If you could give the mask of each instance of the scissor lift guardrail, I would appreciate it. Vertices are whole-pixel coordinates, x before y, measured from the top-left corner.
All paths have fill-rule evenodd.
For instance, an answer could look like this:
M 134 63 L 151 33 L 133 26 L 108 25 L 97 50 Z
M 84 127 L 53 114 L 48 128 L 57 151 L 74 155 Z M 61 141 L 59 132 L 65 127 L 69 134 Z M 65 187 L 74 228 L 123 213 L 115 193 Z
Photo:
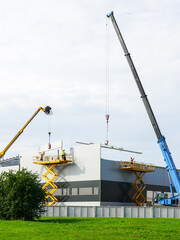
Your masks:
M 66 154 L 66 160 L 63 159 L 62 155 L 50 156 L 45 156 L 42 158 L 41 156 L 37 156 L 33 157 L 33 163 L 36 164 L 43 165 L 47 170 L 42 176 L 45 180 L 47 183 L 41 188 L 45 190 L 47 195 L 46 194 L 45 204 L 49 206 L 51 206 L 55 204 L 58 200 L 53 194 L 58 188 L 56 184 L 53 181 L 60 175 L 55 171 L 55 167 L 59 164 L 68 164 L 72 163 L 72 154 Z M 53 188 L 49 191 L 48 191 L 47 187 L 50 185 Z M 50 178 L 46 175 L 51 174 L 54 176 L 51 178 Z M 49 198 L 53 201 L 52 202 L 48 202 L 48 198 Z
M 143 192 L 146 187 L 146 186 L 143 180 L 142 179 L 146 172 L 153 172 L 155 168 L 155 165 L 151 164 L 138 163 L 133 161 L 121 161 L 121 169 L 129 171 L 133 171 L 135 173 L 136 177 L 135 181 L 132 184 L 136 192 L 132 198 L 134 202 L 135 202 L 137 206 L 141 206 L 145 203 L 146 199 L 143 194 Z M 138 186 L 139 185 L 141 186 Z

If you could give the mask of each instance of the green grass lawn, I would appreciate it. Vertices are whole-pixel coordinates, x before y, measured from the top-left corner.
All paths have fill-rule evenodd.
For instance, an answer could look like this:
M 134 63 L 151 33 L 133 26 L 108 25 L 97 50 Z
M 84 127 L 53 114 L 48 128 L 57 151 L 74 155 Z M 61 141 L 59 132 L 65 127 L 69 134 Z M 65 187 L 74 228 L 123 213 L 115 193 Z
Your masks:
M 156 240 L 161 239 L 165 240 L 168 239 L 180 239 L 180 219 L 156 219 L 114 218 L 89 218 L 53 217 L 55 218 L 47 217 L 43 217 L 38 221 L 8 221 L 0 220 L 0 240 L 19 239 L 17 240 L 36 239 L 48 240 L 71 239 L 75 240 L 86 239 L 111 239 L 109 240 L 116 239 L 154 239 Z

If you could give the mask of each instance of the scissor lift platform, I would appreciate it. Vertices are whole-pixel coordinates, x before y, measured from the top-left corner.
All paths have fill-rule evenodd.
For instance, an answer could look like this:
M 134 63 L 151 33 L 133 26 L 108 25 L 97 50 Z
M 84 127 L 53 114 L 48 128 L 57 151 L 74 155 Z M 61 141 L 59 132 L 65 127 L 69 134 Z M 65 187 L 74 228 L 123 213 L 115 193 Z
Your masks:
M 43 165 L 47 170 L 42 176 L 45 180 L 47 183 L 42 187 L 46 192 L 47 195 L 46 196 L 45 204 L 49 206 L 51 206 L 55 204 L 58 200 L 57 199 L 53 194 L 58 188 L 58 187 L 53 181 L 60 175 L 55 171 L 55 167 L 59 164 L 65 165 L 73 163 L 72 162 L 72 154 L 66 154 L 66 160 L 62 159 L 62 156 L 56 155 L 58 156 L 44 156 L 43 158 L 40 156 L 35 156 L 33 159 L 33 163 L 36 164 Z M 52 188 L 49 192 L 47 188 L 47 187 L 50 185 Z M 50 178 L 46 175 L 51 174 L 54 176 L 51 178 Z M 53 201 L 49 202 L 48 203 L 48 199 L 49 198 Z
M 155 165 L 151 164 L 138 163 L 133 161 L 121 161 L 121 169 L 128 171 L 132 171 L 135 173 L 136 177 L 135 181 L 132 184 L 136 192 L 132 198 L 134 202 L 135 202 L 137 206 L 141 206 L 145 203 L 146 199 L 143 194 L 143 192 L 146 187 L 146 186 L 143 180 L 142 179 L 146 172 L 153 172 L 155 169 Z
M 63 164 L 72 163 L 72 161 L 70 160 L 51 160 L 49 161 L 33 161 L 34 164 L 46 165 L 57 164 Z

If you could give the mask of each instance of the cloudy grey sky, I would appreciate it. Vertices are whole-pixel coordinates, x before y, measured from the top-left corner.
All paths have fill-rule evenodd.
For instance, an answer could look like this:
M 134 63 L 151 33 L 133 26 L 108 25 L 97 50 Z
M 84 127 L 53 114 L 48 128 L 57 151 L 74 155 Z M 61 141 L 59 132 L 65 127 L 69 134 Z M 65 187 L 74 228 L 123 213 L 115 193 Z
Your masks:
M 52 131 L 52 142 L 63 138 L 66 149 L 74 145 L 76 141 L 104 143 L 106 136 L 106 123 L 105 119 L 106 109 L 106 14 L 113 10 L 116 19 L 138 72 L 162 132 L 165 136 L 177 167 L 180 168 L 180 150 L 179 146 L 180 128 L 180 93 L 180 2 L 176 0 L 118 0 L 104 1 L 70 0 L 65 1 L 59 0 L 15 0 L 0 0 L 0 78 L 1 84 L 0 99 L 1 103 L 0 134 L 1 151 L 39 106 L 50 105 L 53 109 L 53 115 L 49 118 L 41 112 L 7 153 L 6 156 L 13 156 L 23 151 L 31 151 L 48 142 L 48 131 Z M 140 97 L 139 93 L 111 23 L 109 21 L 110 51 L 109 59 L 110 63 L 109 73 L 110 89 L 110 106 L 109 139 L 110 145 L 143 152 L 141 156 L 107 150 L 103 152 L 103 157 L 120 160 L 128 160 L 133 155 L 137 161 L 150 162 L 158 165 L 165 166 L 156 138 Z

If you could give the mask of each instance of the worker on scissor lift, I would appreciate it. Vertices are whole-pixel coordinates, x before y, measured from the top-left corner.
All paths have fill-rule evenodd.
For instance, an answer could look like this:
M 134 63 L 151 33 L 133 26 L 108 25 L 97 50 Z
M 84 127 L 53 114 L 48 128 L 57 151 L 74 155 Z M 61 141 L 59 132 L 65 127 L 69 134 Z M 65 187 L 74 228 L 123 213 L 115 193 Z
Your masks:
M 64 149 L 62 152 L 62 159 L 65 160 L 66 160 L 66 154 Z
M 40 154 L 40 161 L 43 161 L 44 153 L 44 152 Z
M 130 161 L 131 159 L 131 165 L 133 165 L 134 158 L 131 157 Z

